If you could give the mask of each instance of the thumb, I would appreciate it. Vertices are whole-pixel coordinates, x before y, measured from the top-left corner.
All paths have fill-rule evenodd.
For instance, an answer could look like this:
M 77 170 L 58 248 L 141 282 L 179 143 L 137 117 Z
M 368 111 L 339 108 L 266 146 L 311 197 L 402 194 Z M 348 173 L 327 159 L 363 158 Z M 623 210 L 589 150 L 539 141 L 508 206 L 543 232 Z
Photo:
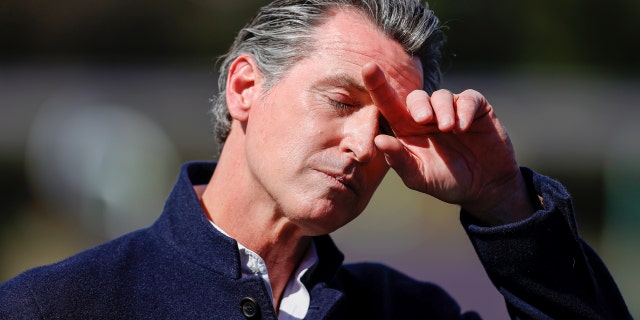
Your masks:
M 413 156 L 397 138 L 386 135 L 379 135 L 373 140 L 377 148 L 384 154 L 387 164 L 396 171 L 406 185 L 411 188 L 417 188 L 416 179 L 422 176 L 418 160 Z

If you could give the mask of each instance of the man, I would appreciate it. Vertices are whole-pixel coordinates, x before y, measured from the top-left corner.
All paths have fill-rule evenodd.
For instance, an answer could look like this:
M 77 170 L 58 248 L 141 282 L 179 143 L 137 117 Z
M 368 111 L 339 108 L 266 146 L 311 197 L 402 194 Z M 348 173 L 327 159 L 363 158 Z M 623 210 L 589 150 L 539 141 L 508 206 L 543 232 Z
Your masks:
M 477 319 L 475 312 L 462 313 L 455 301 L 436 285 L 415 281 L 385 266 L 368 264 L 342 265 L 342 257 L 327 235 L 360 215 L 389 168 L 395 169 L 408 187 L 461 206 L 461 220 L 493 282 L 504 297 L 513 319 L 625 319 L 630 317 L 619 291 L 598 256 L 577 236 L 569 197 L 558 183 L 517 166 L 509 137 L 483 95 L 471 90 L 458 94 L 436 89 L 439 79 L 439 51 L 443 41 L 436 17 L 416 1 L 278 0 L 263 8 L 240 33 L 222 64 L 219 99 L 214 107 L 217 133 L 222 146 L 218 163 L 186 163 L 159 219 L 154 225 L 58 263 L 27 272 L 0 286 L 0 313 L 6 318 L 85 318 L 276 319 Z

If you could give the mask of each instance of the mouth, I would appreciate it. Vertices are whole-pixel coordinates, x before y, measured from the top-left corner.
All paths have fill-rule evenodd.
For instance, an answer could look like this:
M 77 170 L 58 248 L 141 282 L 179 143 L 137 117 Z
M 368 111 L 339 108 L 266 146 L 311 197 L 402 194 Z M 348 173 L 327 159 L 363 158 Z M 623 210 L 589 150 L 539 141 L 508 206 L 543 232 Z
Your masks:
M 342 173 L 323 171 L 317 170 L 326 177 L 332 182 L 335 187 L 341 190 L 347 190 L 353 192 L 357 197 L 359 194 L 359 187 L 357 181 L 353 175 L 349 175 Z

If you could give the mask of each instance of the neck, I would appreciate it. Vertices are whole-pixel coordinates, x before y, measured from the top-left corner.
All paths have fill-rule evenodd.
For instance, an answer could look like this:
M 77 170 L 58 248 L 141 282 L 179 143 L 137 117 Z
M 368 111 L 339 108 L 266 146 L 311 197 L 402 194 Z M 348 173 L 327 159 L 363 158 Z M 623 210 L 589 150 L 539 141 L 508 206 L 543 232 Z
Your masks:
M 311 238 L 303 235 L 301 229 L 278 212 L 277 207 L 269 196 L 255 191 L 260 189 L 254 187 L 245 170 L 247 166 L 242 157 L 234 157 L 238 150 L 228 150 L 237 144 L 227 143 L 209 183 L 205 188 L 196 191 L 201 191 L 201 201 L 208 218 L 238 242 L 260 255 L 265 262 L 268 270 L 274 298 L 274 305 L 277 309 L 283 292 L 289 279 L 299 263 L 310 244 Z

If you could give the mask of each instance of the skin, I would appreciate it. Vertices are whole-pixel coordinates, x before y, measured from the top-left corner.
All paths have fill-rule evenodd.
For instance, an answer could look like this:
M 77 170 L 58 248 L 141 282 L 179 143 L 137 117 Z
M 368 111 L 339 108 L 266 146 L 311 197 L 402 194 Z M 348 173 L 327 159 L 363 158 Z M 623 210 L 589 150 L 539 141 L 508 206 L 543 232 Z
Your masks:
M 441 89 L 430 96 L 420 89 L 423 81 L 420 61 L 405 53 L 400 45 L 383 34 L 356 11 L 338 11 L 316 30 L 317 47 L 315 52 L 295 65 L 268 91 L 263 90 L 264 78 L 249 55 L 240 56 L 232 64 L 228 77 L 227 102 L 233 121 L 229 136 L 221 153 L 217 167 L 208 185 L 196 188 L 208 217 L 235 239 L 261 256 L 267 264 L 276 310 L 287 282 L 310 243 L 310 237 L 334 231 L 358 216 L 364 209 L 389 168 L 396 170 L 408 187 L 434 196 L 444 201 L 459 204 L 486 225 L 496 225 L 524 219 L 533 212 L 507 133 L 496 117 L 491 106 L 481 94 L 470 90 L 457 95 Z M 391 128 L 393 136 L 384 134 L 380 127 Z

